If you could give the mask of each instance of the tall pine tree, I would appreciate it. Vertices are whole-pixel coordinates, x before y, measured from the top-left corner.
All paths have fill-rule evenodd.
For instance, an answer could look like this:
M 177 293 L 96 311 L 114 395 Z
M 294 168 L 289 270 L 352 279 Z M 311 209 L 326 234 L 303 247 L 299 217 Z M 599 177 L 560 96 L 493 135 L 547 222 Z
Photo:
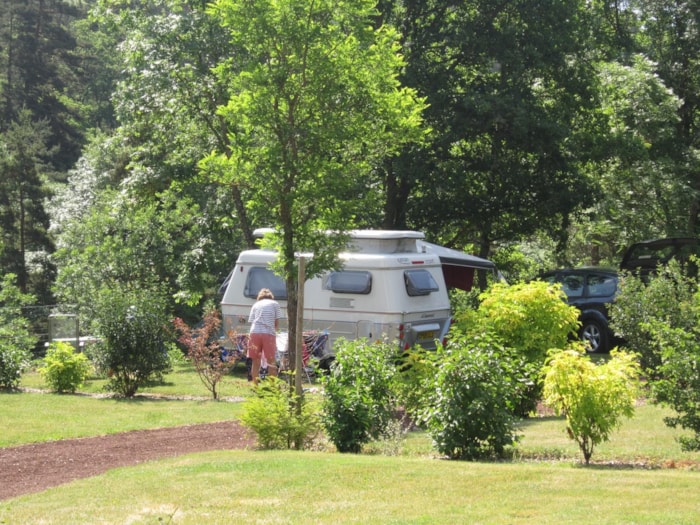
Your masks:
M 47 120 L 32 121 L 30 111 L 25 109 L 18 114 L 17 118 L 0 137 L 0 232 L 3 248 L 0 254 L 0 267 L 3 273 L 17 274 L 17 284 L 23 293 L 30 291 L 42 301 L 48 300 L 50 283 L 53 272 L 46 256 L 54 249 L 48 235 L 49 220 L 43 205 L 46 196 L 44 179 L 47 168 L 44 159 L 50 156 L 51 151 L 46 145 L 50 134 Z

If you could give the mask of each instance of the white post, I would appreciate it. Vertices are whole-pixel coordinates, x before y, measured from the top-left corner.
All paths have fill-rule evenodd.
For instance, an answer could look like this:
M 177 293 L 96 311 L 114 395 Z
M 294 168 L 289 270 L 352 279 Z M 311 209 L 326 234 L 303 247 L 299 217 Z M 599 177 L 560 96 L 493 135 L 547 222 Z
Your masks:
M 297 395 L 301 396 L 303 393 L 302 383 L 303 373 L 303 329 L 304 307 L 305 270 L 305 258 L 301 255 L 298 260 L 297 299 L 296 337 L 295 368 L 295 386 Z

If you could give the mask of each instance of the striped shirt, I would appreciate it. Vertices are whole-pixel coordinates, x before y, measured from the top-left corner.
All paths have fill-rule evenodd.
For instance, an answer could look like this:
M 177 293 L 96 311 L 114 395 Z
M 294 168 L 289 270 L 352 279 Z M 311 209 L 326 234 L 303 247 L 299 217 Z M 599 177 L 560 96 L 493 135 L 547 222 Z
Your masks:
M 271 299 L 266 298 L 256 302 L 251 309 L 248 321 L 251 325 L 250 333 L 259 333 L 276 335 L 275 325 L 275 321 L 282 318 L 282 312 L 278 303 Z

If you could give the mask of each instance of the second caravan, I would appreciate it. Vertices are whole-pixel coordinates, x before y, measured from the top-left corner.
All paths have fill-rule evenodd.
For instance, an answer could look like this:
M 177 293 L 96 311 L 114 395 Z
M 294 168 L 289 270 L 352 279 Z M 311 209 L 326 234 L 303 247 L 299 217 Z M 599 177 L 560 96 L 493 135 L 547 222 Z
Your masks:
M 415 345 L 430 349 L 446 336 L 452 321 L 447 285 L 470 289 L 477 269 L 495 271 L 494 265 L 489 261 L 427 243 L 422 233 L 413 231 L 357 230 L 351 232 L 347 250 L 339 254 L 342 268 L 305 282 L 304 329 L 329 332 L 331 346 L 337 338 L 374 340 L 384 338 L 395 340 L 404 348 Z M 269 269 L 269 264 L 277 258 L 277 252 L 255 249 L 241 252 L 227 282 L 221 305 L 224 332 L 248 333 L 248 315 L 260 288 L 270 288 L 282 307 L 286 310 L 286 292 L 283 280 Z

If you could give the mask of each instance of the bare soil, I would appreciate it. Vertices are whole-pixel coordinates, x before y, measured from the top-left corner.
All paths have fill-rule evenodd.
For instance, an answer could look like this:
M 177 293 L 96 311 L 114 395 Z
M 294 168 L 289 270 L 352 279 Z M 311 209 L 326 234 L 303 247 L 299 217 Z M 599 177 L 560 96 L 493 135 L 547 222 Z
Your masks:
M 101 474 L 113 468 L 133 465 L 147 461 L 203 451 L 254 448 L 255 437 L 236 421 L 217 422 L 151 430 L 140 430 L 96 437 L 63 440 L 4 448 L 0 448 L 0 500 L 40 491 L 75 480 Z

